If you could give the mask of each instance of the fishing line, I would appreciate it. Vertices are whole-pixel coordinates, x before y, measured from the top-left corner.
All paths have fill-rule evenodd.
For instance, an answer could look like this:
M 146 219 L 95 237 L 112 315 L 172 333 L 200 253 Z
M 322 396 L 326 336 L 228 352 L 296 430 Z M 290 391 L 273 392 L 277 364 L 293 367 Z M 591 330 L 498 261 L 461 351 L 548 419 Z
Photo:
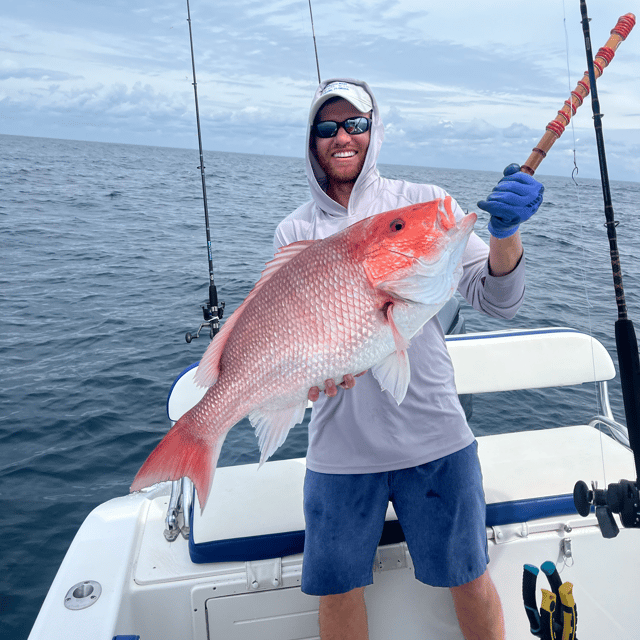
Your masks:
M 320 72 L 318 54 L 316 40 L 314 24 L 312 9 L 311 0 L 308 0 L 311 24 L 313 39 L 315 55 L 316 65 L 317 69 L 318 83 L 321 84 L 321 76 Z
M 587 254 L 585 234 L 584 212 L 581 200 L 581 190 L 577 180 L 579 173 L 577 161 L 577 147 L 574 120 L 573 117 L 570 121 L 573 145 L 572 149 L 574 166 L 571 174 L 578 210 L 579 239 L 581 248 L 582 259 L 580 264 L 582 281 L 586 307 L 588 334 L 593 341 L 593 332 L 591 312 L 592 305 L 589 295 L 589 285 L 587 279 Z M 594 395 L 595 399 L 595 415 L 603 414 L 604 399 L 601 397 L 599 384 L 596 380 L 596 371 L 594 345 L 592 341 L 591 346 Z M 568 88 L 570 92 L 573 86 L 571 78 L 569 35 L 567 24 L 565 0 L 563 0 L 563 19 L 565 38 L 565 44 Z M 603 430 L 599 428 L 600 436 L 601 460 L 604 486 L 607 485 L 604 451 Z
M 567 69 L 567 77 L 569 92 L 572 88 L 570 64 L 569 49 L 569 36 L 567 26 L 565 0 L 563 0 L 563 20 L 565 36 L 565 45 Z M 577 187 L 577 183 L 575 179 L 579 172 L 577 164 L 576 153 L 576 141 L 574 124 L 573 120 L 570 121 L 573 140 L 573 154 L 574 168 L 572 172 L 572 180 Z
M 198 338 L 201 330 L 205 327 L 209 328 L 210 339 L 219 331 L 219 322 L 222 317 L 225 302 L 218 303 L 217 291 L 214 280 L 211 239 L 207 199 L 206 183 L 198 100 L 196 72 L 190 11 L 189 0 L 186 0 L 187 8 L 192 68 L 197 130 L 199 150 L 201 179 L 203 199 L 208 258 L 209 280 L 209 303 L 202 306 L 204 320 L 194 335 L 188 331 L 185 336 L 186 343 L 190 343 L 193 339 Z

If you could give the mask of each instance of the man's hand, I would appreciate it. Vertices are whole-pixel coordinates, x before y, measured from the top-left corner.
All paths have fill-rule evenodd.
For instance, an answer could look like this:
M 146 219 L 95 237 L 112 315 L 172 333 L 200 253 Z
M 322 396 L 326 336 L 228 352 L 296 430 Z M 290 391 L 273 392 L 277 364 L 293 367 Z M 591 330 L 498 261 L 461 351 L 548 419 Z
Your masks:
M 345 389 L 350 389 L 354 387 L 356 382 L 355 378 L 364 375 L 365 371 L 355 375 L 347 374 L 343 377 L 343 381 L 337 386 L 339 386 Z M 324 391 L 327 397 L 335 397 L 338 391 L 334 379 L 327 379 L 325 383 Z M 308 397 L 309 401 L 314 402 L 318 400 L 320 395 L 320 388 L 316 386 L 309 389 Z
M 521 172 L 518 164 L 511 164 L 504 171 L 504 176 L 496 186 L 486 200 L 478 201 L 478 207 L 488 212 L 491 216 L 488 226 L 489 231 L 493 237 L 501 239 L 508 238 L 517 232 L 521 223 L 529 219 L 538 209 L 542 201 L 544 189 L 543 185 L 527 174 Z

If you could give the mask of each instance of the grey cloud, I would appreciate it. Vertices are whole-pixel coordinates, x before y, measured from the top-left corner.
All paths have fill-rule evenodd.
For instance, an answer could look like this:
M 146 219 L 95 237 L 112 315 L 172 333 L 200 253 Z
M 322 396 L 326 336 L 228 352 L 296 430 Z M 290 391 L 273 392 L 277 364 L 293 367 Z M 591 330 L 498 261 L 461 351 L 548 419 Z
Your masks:
M 505 138 L 516 139 L 526 138 L 540 134 L 537 132 L 533 129 L 523 124 L 519 123 L 512 123 L 510 126 L 503 130 L 503 134 Z
M 78 79 L 81 77 L 80 76 L 76 76 L 63 72 L 49 69 L 27 68 L 21 68 L 19 69 L 12 69 L 0 70 L 0 80 L 17 79 L 24 79 L 50 81 L 62 81 Z

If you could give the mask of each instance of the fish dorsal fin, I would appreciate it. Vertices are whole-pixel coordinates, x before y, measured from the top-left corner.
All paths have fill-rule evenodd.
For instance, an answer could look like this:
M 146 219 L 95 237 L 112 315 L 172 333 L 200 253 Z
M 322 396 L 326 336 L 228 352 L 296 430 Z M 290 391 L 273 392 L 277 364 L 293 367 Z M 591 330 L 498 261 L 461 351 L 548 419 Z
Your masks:
M 259 280 L 254 286 L 252 290 L 239 308 L 236 313 L 248 303 L 274 274 L 286 264 L 311 245 L 317 242 L 316 240 L 306 240 L 292 243 L 280 248 L 276 253 L 273 259 L 266 264 Z
M 296 242 L 281 248 L 272 260 L 266 264 L 259 280 L 247 297 L 231 316 L 227 319 L 222 328 L 209 345 L 199 364 L 198 369 L 194 378 L 196 384 L 201 387 L 209 387 L 215 384 L 219 376 L 219 371 L 220 358 L 230 334 L 245 308 L 261 289 L 273 276 L 276 272 L 315 241 L 311 240 Z
M 306 397 L 303 402 L 281 409 L 272 410 L 263 408 L 258 408 L 249 414 L 250 421 L 256 431 L 261 452 L 260 465 L 264 463 L 280 446 L 285 440 L 291 428 L 303 420 L 307 403 Z
M 404 400 L 410 380 L 410 366 L 407 351 L 409 346 L 409 342 L 400 332 L 395 323 L 393 315 L 394 311 L 394 304 L 391 304 L 387 307 L 386 314 L 393 336 L 396 350 L 371 369 L 372 373 L 382 388 L 390 392 L 398 404 Z

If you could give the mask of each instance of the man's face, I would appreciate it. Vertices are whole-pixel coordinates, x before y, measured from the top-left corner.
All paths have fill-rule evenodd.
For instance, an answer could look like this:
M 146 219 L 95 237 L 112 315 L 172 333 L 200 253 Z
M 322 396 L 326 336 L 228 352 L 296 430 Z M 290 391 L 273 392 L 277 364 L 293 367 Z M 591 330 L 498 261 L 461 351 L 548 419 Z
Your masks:
M 322 138 L 315 136 L 315 145 L 311 147 L 321 167 L 326 174 L 330 182 L 355 182 L 363 167 L 370 139 L 370 129 L 363 134 L 352 135 L 348 134 L 343 127 L 339 127 L 337 135 L 331 138 Z M 350 103 L 343 99 L 329 103 L 320 110 L 315 122 L 328 121 L 342 122 L 348 118 L 360 116 L 369 117 L 370 113 L 361 113 Z

